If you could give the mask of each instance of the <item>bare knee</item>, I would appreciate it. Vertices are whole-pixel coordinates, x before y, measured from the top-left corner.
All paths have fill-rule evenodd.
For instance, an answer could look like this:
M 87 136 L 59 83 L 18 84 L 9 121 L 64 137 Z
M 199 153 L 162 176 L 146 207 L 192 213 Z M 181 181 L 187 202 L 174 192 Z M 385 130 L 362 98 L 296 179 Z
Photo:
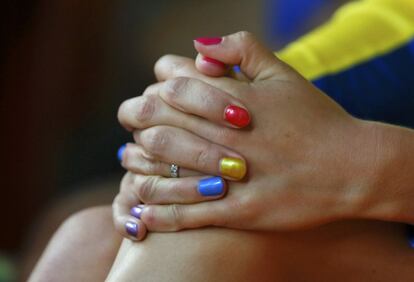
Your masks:
M 79 281 L 80 278 L 84 279 L 91 278 L 87 281 L 95 281 L 92 277 L 99 276 L 102 280 L 102 276 L 107 274 L 114 259 L 120 244 L 120 237 L 115 233 L 112 222 L 111 211 L 109 206 L 88 208 L 74 214 L 64 221 L 52 238 L 32 274 L 31 281 Z M 99 260 L 101 266 L 99 270 L 92 266 Z M 106 273 L 96 273 L 105 269 Z M 76 269 L 76 273 L 72 270 Z
M 271 234 L 214 228 L 197 229 L 173 233 L 151 233 L 145 241 L 136 243 L 125 240 L 109 281 L 128 281 L 133 277 L 140 277 L 144 281 L 249 281 L 255 280 L 266 281 L 274 281 L 275 273 L 277 273 L 277 263 L 274 259 L 278 254 L 274 251 L 277 247 Z
M 87 240 L 96 236 L 100 236 L 102 233 L 102 231 L 108 232 L 112 232 L 114 230 L 112 222 L 112 215 L 110 206 L 98 206 L 85 209 L 75 213 L 69 217 L 63 222 L 59 228 L 58 233 L 61 233 L 61 236 L 72 236 L 82 234 L 82 236 L 75 238 L 81 240 Z

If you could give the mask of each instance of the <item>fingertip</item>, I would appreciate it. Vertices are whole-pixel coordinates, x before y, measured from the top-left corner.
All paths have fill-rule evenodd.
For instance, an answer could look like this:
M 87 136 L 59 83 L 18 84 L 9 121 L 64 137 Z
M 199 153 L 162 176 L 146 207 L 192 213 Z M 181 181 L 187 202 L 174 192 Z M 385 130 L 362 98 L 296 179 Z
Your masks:
M 141 221 L 136 219 L 128 219 L 124 224 L 124 232 L 127 238 L 128 238 L 135 241 L 140 241 L 144 239 L 146 235 L 147 231 L 145 224 Z
M 117 158 L 120 163 L 122 163 L 123 158 L 125 150 L 127 146 L 127 144 L 123 144 L 122 147 L 121 145 L 117 152 Z
M 223 178 L 219 177 L 208 177 L 210 178 L 206 178 L 199 180 L 197 187 L 198 193 L 204 197 L 210 197 L 219 198 L 223 196 L 226 192 L 226 183 Z
M 246 176 L 247 172 L 247 166 L 246 161 L 240 158 L 230 157 L 225 157 L 220 160 L 219 165 L 219 170 L 222 176 L 225 178 L 232 180 L 239 181 L 243 179 Z
M 248 126 L 250 124 L 251 120 L 250 114 L 249 114 L 248 110 L 245 109 L 241 107 L 234 105 L 229 105 L 225 108 L 224 117 L 225 115 L 225 120 L 230 123 L 230 124 L 239 128 L 243 128 Z
M 140 216 L 140 220 L 144 223 L 147 228 L 152 231 L 158 231 L 156 227 L 156 206 L 150 205 L 145 205 L 142 209 Z
M 199 44 L 205 46 L 216 45 L 220 44 L 223 40 L 223 37 L 198 37 L 194 39 L 194 44 Z
M 239 32 L 224 36 L 220 42 L 216 44 L 204 44 L 197 39 L 194 46 L 197 51 L 205 56 L 211 57 L 228 65 L 239 65 L 248 80 L 262 80 L 267 79 L 284 71 L 280 68 L 280 62 L 269 49 L 264 46 L 252 33 L 245 31 Z
M 196 64 L 195 64 L 198 71 L 205 75 L 212 77 L 220 77 L 224 76 L 228 73 L 228 69 L 227 65 L 220 61 L 209 57 L 198 54 L 198 55 L 196 59 Z
M 236 74 L 241 73 L 242 72 L 240 66 L 238 65 L 234 65 L 232 68 L 233 72 Z
M 139 205 L 132 207 L 130 210 L 130 215 L 134 216 L 135 218 L 139 219 L 141 218 L 141 214 L 144 207 L 144 205 Z

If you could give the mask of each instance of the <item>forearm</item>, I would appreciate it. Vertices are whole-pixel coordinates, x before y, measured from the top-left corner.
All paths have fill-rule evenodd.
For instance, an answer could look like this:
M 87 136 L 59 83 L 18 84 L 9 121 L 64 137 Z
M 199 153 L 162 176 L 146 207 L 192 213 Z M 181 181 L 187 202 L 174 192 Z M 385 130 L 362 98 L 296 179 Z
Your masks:
M 367 159 L 371 160 L 373 172 L 370 176 L 373 178 L 367 182 L 370 184 L 366 208 L 363 216 L 373 219 L 392 221 L 414 224 L 414 131 L 406 128 L 379 123 L 369 122 L 369 134 L 370 144 L 366 144 L 371 147 L 372 156 Z

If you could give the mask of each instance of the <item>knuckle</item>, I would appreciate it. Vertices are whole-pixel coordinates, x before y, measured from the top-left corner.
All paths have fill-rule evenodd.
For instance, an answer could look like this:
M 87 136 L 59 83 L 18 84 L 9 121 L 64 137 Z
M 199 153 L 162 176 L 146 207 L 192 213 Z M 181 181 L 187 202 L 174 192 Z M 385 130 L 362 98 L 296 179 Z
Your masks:
M 154 96 L 142 96 L 137 99 L 136 103 L 135 112 L 135 120 L 137 121 L 137 125 L 141 127 L 144 126 L 150 121 L 154 114 L 156 109 L 156 99 L 158 99 Z
M 168 68 L 168 65 L 171 60 L 172 62 L 173 55 L 169 54 L 167 54 L 162 56 L 156 61 L 156 62 L 154 66 L 154 73 L 155 73 L 157 77 L 165 73 L 166 68 Z
M 143 160 L 151 162 L 157 161 L 156 160 L 155 156 L 144 150 L 142 150 L 140 154 L 141 154 L 140 156 Z
M 242 31 L 237 34 L 238 38 L 238 40 L 240 43 L 240 47 L 243 52 L 247 53 L 252 52 L 252 50 L 256 47 L 258 42 L 255 37 L 251 32 L 246 31 Z
M 143 145 L 147 151 L 151 154 L 156 156 L 160 155 L 164 152 L 168 145 L 170 137 L 168 132 L 160 127 L 154 127 L 147 130 L 143 131 L 141 136 L 142 140 L 141 140 Z
M 178 57 L 174 55 L 167 54 L 167 55 L 162 56 L 156 63 L 154 67 L 154 71 L 156 75 L 164 78 L 171 77 L 175 77 L 179 75 L 184 70 L 186 66 L 186 62 Z
M 170 216 L 171 214 L 172 231 L 176 231 L 182 229 L 183 223 L 183 207 L 179 205 L 175 204 L 173 204 L 168 207 L 169 211 Z
M 235 130 L 224 127 L 220 128 L 218 128 L 214 133 L 215 135 L 213 140 L 217 140 L 218 143 L 225 145 L 229 145 L 234 147 L 234 144 L 237 144 L 240 137 L 240 132 L 235 131 Z
M 122 193 L 128 190 L 128 187 L 132 185 L 133 183 L 133 176 L 131 172 L 127 172 L 123 177 L 121 181 L 120 188 L 120 193 Z
M 131 100 L 127 100 L 123 102 L 122 102 L 118 109 L 117 116 L 119 122 L 124 125 L 127 124 L 127 117 L 129 112 L 128 109 L 131 102 Z
M 146 96 L 157 95 L 157 91 L 160 84 L 161 83 L 154 83 L 156 84 L 152 84 L 148 86 L 147 87 L 142 94 L 141 97 L 144 96 Z
M 157 225 L 158 220 L 157 219 L 157 215 L 156 208 L 155 208 L 151 206 L 147 206 L 145 209 L 145 213 L 143 213 L 143 215 L 141 219 L 145 224 L 149 230 L 154 229 Z
M 159 171 L 157 162 L 147 161 L 143 161 L 140 168 L 141 172 L 147 175 L 157 175 Z
M 165 97 L 168 101 L 173 102 L 177 100 L 185 91 L 187 89 L 190 82 L 190 78 L 182 77 L 178 77 L 168 80 L 164 83 L 163 92 L 165 96 Z
M 147 175 L 158 175 L 158 161 L 156 161 L 154 157 L 141 148 L 140 149 L 138 155 L 138 161 L 136 167 L 139 172 L 144 174 Z
M 122 166 L 127 168 L 130 167 L 133 159 L 132 152 L 132 150 L 130 150 L 129 146 L 126 146 L 126 147 L 123 153 L 122 158 L 121 164 Z
M 145 203 L 147 203 L 151 202 L 154 198 L 156 191 L 156 177 L 137 177 L 136 179 L 137 195 L 140 200 Z
M 197 151 L 194 157 L 194 162 L 197 168 L 204 170 L 208 165 L 209 160 L 210 160 L 212 155 L 212 151 L 211 144 L 209 144 Z
M 112 203 L 112 208 L 113 212 L 115 212 L 121 201 L 121 197 L 122 197 L 120 193 L 116 195 Z
M 182 188 L 184 188 L 181 182 L 172 182 L 169 184 L 168 195 L 171 195 L 172 198 L 178 198 L 183 199 L 188 198 L 188 196 L 185 189 Z
M 227 206 L 229 210 L 236 211 L 235 215 L 236 213 L 238 218 L 242 218 L 248 220 L 252 219 L 252 217 L 256 214 L 254 208 L 254 207 L 258 205 L 252 205 L 251 202 L 251 197 L 249 196 L 240 196 L 242 197 L 233 198 L 229 198 L 227 201 Z
M 243 42 L 250 43 L 255 41 L 255 37 L 252 32 L 246 31 L 241 31 L 237 33 L 238 39 L 239 37 L 240 42 Z
M 203 84 L 202 93 L 203 91 L 201 103 L 202 103 L 203 108 L 204 107 L 207 109 L 213 109 L 219 104 L 223 103 L 228 104 L 229 102 L 227 98 L 223 95 L 216 95 L 220 93 L 211 87 L 205 87 Z

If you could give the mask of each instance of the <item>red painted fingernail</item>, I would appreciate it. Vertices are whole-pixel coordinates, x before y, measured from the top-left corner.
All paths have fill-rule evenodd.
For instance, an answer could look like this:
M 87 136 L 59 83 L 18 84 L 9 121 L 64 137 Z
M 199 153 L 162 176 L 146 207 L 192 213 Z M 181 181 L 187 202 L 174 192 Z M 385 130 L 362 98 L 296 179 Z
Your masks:
M 224 68 L 227 66 L 222 62 L 217 60 L 209 57 L 203 56 L 203 58 L 202 59 L 207 62 L 210 63 L 214 64 L 222 68 Z
M 234 105 L 230 105 L 225 108 L 225 119 L 230 123 L 238 127 L 243 127 L 247 126 L 250 122 L 250 116 L 248 112 L 248 111 L 243 108 Z
M 222 42 L 222 37 L 199 37 L 194 40 L 201 44 L 206 45 L 216 45 Z

